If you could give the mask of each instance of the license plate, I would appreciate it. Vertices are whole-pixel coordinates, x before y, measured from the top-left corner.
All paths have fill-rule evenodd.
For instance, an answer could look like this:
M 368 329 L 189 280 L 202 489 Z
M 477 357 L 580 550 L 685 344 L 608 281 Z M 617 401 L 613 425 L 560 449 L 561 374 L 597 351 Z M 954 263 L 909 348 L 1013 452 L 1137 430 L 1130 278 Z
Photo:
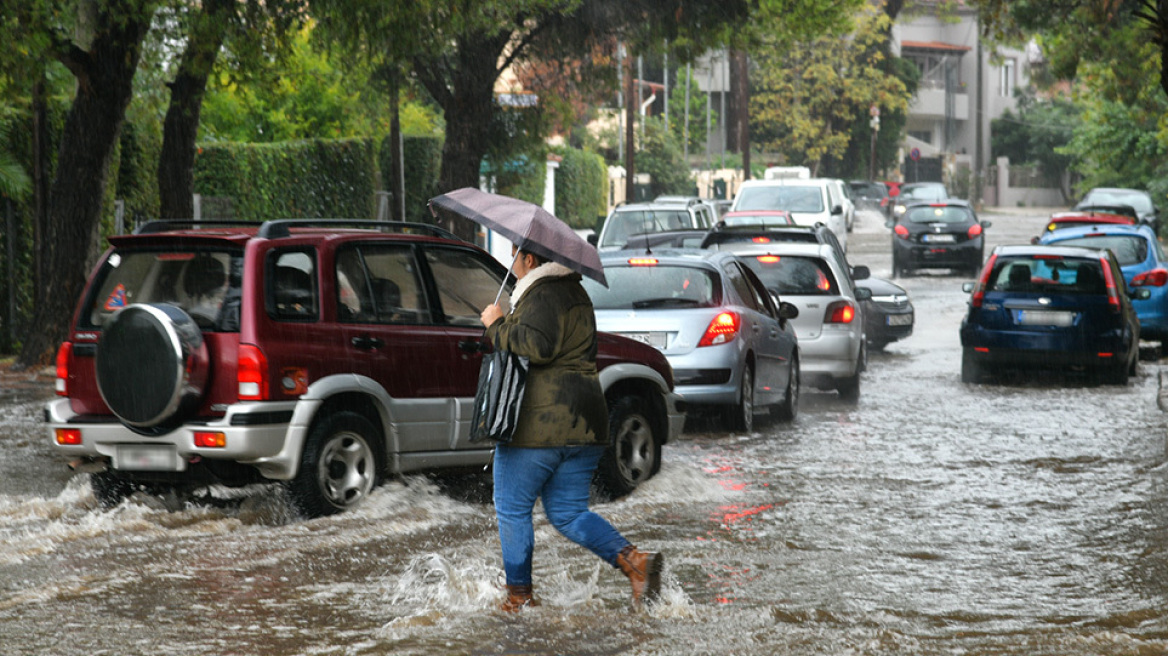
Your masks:
M 1035 325 L 1046 326 L 1067 327 L 1072 325 L 1075 317 L 1075 313 L 1064 311 L 1036 310 L 1017 310 L 1017 323 L 1021 325 Z
M 667 333 L 662 331 L 655 331 L 651 332 L 631 332 L 619 333 L 623 336 L 646 344 L 658 349 L 664 349 L 667 342 Z
M 922 242 L 934 244 L 943 243 L 955 243 L 955 237 L 951 234 L 926 234 L 922 236 Z
M 887 325 L 892 326 L 898 326 L 911 325 L 913 322 L 913 314 L 898 314 L 896 315 L 889 315 L 887 318 Z
M 151 471 L 181 471 L 185 469 L 185 463 L 178 455 L 176 451 L 172 446 L 155 445 L 120 445 L 116 449 L 114 457 L 114 468 L 124 470 Z

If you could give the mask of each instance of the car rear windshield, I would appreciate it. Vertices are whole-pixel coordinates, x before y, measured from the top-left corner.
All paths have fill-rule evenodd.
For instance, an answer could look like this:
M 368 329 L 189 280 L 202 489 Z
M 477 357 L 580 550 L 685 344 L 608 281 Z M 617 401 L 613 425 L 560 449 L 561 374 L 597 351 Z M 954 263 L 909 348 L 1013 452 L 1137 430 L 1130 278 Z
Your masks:
M 947 193 L 944 187 L 940 185 L 910 186 L 901 187 L 900 198 L 905 199 L 936 200 L 942 200 L 947 198 Z
M 744 255 L 739 258 L 754 271 L 767 288 L 781 296 L 788 295 L 838 295 L 839 289 L 835 278 L 830 268 L 824 260 L 814 257 L 761 254 L 759 255 Z
M 1056 243 L 1061 246 L 1078 246 L 1096 249 L 1111 249 L 1116 256 L 1121 266 L 1125 266 L 1143 262 L 1147 259 L 1148 251 L 1148 240 L 1136 235 L 1087 235 L 1082 237 L 1060 240 Z
M 697 267 L 663 265 L 613 266 L 604 268 L 608 284 L 607 288 L 588 278 L 582 280 L 596 310 L 621 309 L 661 309 L 715 307 L 721 303 L 721 285 L 719 276 L 715 271 Z
M 138 303 L 168 303 L 183 308 L 202 329 L 224 332 L 239 331 L 239 317 L 243 260 L 242 251 L 210 250 L 119 250 L 112 253 L 101 268 L 95 281 L 86 307 L 79 319 L 79 328 L 100 328 L 112 314 L 123 307 Z
M 1080 205 L 1127 205 L 1132 207 L 1141 214 L 1152 212 L 1153 204 L 1150 198 L 1145 193 L 1117 190 L 1093 190 L 1081 201 Z
M 905 221 L 916 223 L 964 223 L 973 221 L 973 217 L 970 211 L 964 207 L 948 206 L 939 207 L 929 206 L 909 208 L 905 215 Z
M 1079 294 L 1090 295 L 1106 293 L 1105 280 L 1100 261 L 1093 258 L 1070 258 L 1055 256 L 1036 256 L 999 259 L 991 272 L 986 291 L 1001 291 L 1005 292 Z
M 796 185 L 746 187 L 739 192 L 740 196 L 735 211 L 756 210 L 785 210 L 793 212 L 816 213 L 825 211 L 822 189 L 818 186 Z
M 614 213 L 608 220 L 603 230 L 604 235 L 601 247 L 623 247 L 633 235 L 648 233 L 653 233 L 695 228 L 688 212 L 682 208 L 678 210 L 632 210 Z

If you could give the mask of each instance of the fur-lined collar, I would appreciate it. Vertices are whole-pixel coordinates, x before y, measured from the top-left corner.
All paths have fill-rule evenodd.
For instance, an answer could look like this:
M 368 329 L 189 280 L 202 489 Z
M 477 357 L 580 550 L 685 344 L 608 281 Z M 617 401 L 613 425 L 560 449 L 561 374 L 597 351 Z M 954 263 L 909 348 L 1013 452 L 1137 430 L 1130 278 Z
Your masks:
M 521 297 L 528 288 L 537 281 L 544 278 L 555 277 L 561 277 L 574 274 L 576 272 L 561 264 L 553 262 L 546 262 L 538 267 L 529 271 L 524 277 L 517 282 L 511 296 L 511 306 L 512 311 Z

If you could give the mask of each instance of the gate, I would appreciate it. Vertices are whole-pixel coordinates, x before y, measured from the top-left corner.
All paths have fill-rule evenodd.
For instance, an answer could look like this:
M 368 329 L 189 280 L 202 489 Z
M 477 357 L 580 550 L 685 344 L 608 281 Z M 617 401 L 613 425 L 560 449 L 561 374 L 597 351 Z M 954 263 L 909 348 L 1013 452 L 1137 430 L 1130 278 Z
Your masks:
M 943 169 L 941 157 L 922 157 L 915 161 L 907 156 L 903 162 L 904 182 L 943 182 Z

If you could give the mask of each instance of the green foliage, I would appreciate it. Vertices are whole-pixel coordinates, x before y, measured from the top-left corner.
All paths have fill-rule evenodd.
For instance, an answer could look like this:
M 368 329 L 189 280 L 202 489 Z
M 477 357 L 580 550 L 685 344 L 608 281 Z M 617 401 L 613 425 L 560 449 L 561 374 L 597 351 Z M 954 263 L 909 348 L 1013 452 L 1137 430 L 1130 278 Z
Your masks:
M 718 113 L 709 102 L 709 95 L 699 89 L 697 80 L 691 70 L 689 82 L 689 117 L 688 128 L 685 119 L 686 97 L 686 88 L 685 69 L 678 69 L 678 81 L 670 89 L 670 104 L 671 112 L 670 131 L 679 144 L 685 145 L 685 136 L 688 132 L 689 153 L 699 152 L 705 148 L 707 139 L 707 121 L 711 125 L 717 125 L 719 120 Z
M 575 228 L 592 228 L 599 217 L 603 217 L 606 212 L 607 169 L 601 156 L 592 152 L 571 148 L 562 148 L 554 151 L 563 158 L 556 173 L 555 208 L 556 216 Z
M 667 194 L 690 195 L 693 186 L 688 165 L 685 161 L 682 150 L 672 135 L 665 131 L 662 118 L 651 117 L 644 121 L 644 136 L 640 141 L 635 157 L 636 174 L 647 174 L 651 175 L 650 190 L 650 197 Z
M 375 168 L 373 143 L 367 139 L 282 142 L 274 144 L 207 144 L 200 148 L 195 161 L 195 192 L 205 196 L 231 198 L 235 218 L 247 220 L 263 220 L 279 218 L 372 218 L 374 210 Z
M 1071 142 L 1072 134 L 1079 124 L 1078 110 L 1072 103 L 1061 99 L 1037 99 L 1030 95 L 1023 95 L 1019 99 L 1017 116 L 1008 110 L 1001 117 L 991 122 L 991 149 L 993 157 L 1008 156 L 1013 164 L 1039 164 L 1048 183 L 1058 183 L 1074 159 L 1062 150 Z
M 13 114 L 8 108 L 0 107 L 0 197 L 21 198 L 27 195 L 31 190 L 32 183 L 27 171 L 15 156 L 9 144 L 11 140 L 13 129 Z
M 403 158 L 406 163 L 404 171 L 405 201 L 405 220 L 429 223 L 433 221 L 427 205 L 429 199 L 439 194 L 438 179 L 441 164 L 442 138 L 435 136 L 403 136 Z M 387 136 L 379 148 L 378 160 L 383 177 L 392 169 L 390 158 L 392 153 Z M 383 181 L 383 187 L 390 188 L 388 181 Z

